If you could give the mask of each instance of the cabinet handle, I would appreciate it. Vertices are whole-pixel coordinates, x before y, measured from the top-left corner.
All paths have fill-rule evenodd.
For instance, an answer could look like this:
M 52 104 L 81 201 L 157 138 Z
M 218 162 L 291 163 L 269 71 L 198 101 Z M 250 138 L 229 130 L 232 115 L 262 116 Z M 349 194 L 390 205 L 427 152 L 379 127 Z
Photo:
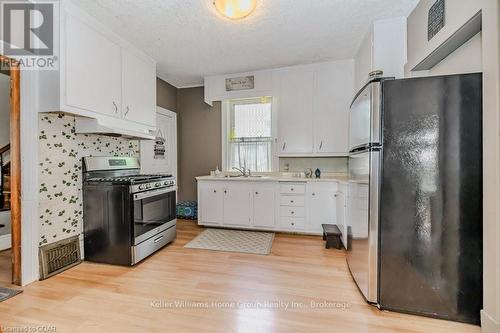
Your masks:
M 294 213 L 294 211 L 291 211 L 292 216 Z
M 118 107 L 115 101 L 113 101 L 113 105 L 115 110 L 115 113 L 118 113 Z
M 294 203 L 294 200 L 289 201 L 292 203 Z
M 292 222 L 291 225 L 294 226 L 296 224 Z
M 312 196 L 315 196 L 317 194 L 313 193 L 312 192 Z
M 217 193 L 217 190 L 212 191 L 215 193 Z
M 224 193 L 227 194 L 227 190 L 224 190 Z
M 286 142 L 284 142 L 282 148 L 283 152 L 285 150 L 286 146 Z
M 125 115 L 129 115 L 128 114 L 130 110 L 129 106 L 127 106 L 126 109 Z
M 339 196 L 336 194 L 334 194 L 334 197 L 337 198 Z
M 320 142 L 319 150 L 321 150 L 323 146 L 323 141 Z
M 291 188 L 291 191 L 294 191 L 294 188 Z
M 256 192 L 254 193 L 257 195 L 260 193 Z

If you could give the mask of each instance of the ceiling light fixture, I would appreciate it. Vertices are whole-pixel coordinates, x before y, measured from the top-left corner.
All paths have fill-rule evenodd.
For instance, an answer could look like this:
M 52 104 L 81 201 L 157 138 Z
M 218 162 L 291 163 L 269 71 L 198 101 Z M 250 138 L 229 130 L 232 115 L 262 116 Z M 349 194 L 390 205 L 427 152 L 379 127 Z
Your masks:
M 214 5 L 219 13 L 223 14 L 222 15 L 231 19 L 241 19 L 247 16 L 255 10 L 257 0 L 214 0 Z

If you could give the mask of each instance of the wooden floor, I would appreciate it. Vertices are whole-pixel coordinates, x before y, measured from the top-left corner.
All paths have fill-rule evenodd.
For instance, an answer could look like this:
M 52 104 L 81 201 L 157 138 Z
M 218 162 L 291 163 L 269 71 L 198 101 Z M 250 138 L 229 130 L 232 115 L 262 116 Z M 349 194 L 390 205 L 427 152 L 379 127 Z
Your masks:
M 85 263 L 48 280 L 29 285 L 22 294 L 0 304 L 0 326 L 54 326 L 58 332 L 346 332 L 434 332 L 480 332 L 478 327 L 427 318 L 380 311 L 365 303 L 351 278 L 346 264 L 344 251 L 326 250 L 320 237 L 277 234 L 270 256 L 266 256 L 188 249 L 182 247 L 203 230 L 190 221 L 180 221 L 177 241 L 134 268 L 118 267 Z M 283 302 L 281 307 L 274 303 L 272 307 L 258 308 L 256 302 L 268 302 Z M 310 308 L 311 302 L 320 303 L 324 301 L 332 302 L 325 308 Z M 309 308 L 284 308 L 285 301 Z M 209 302 L 229 302 L 215 307 Z M 183 306 L 175 301 L 193 302 Z M 230 302 L 240 302 L 240 306 L 235 308 Z M 246 309 L 242 302 L 253 302 Z
M 10 285 L 12 281 L 12 254 L 11 250 L 0 251 L 0 286 Z

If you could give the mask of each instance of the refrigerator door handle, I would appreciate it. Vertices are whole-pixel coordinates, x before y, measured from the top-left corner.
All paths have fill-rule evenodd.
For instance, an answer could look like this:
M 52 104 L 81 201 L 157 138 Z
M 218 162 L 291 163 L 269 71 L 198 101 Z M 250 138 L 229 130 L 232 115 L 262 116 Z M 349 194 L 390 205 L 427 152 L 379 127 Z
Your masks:
M 370 169 L 369 192 L 369 244 L 369 263 L 368 272 L 369 276 L 368 297 L 369 302 L 378 303 L 378 261 L 379 253 L 378 249 L 379 229 L 379 218 L 380 196 L 381 163 L 381 152 L 380 148 L 375 148 L 371 150 L 370 157 Z

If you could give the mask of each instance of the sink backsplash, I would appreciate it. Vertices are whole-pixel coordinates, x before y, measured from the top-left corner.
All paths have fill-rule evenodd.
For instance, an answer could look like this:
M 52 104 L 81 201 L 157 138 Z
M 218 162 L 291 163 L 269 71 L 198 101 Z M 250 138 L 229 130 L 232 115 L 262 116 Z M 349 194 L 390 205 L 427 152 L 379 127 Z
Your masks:
M 279 158 L 279 172 L 302 172 L 309 167 L 313 172 L 318 168 L 320 169 L 323 174 L 324 172 L 331 173 L 348 173 L 348 158 L 346 157 L 296 157 L 290 158 Z

